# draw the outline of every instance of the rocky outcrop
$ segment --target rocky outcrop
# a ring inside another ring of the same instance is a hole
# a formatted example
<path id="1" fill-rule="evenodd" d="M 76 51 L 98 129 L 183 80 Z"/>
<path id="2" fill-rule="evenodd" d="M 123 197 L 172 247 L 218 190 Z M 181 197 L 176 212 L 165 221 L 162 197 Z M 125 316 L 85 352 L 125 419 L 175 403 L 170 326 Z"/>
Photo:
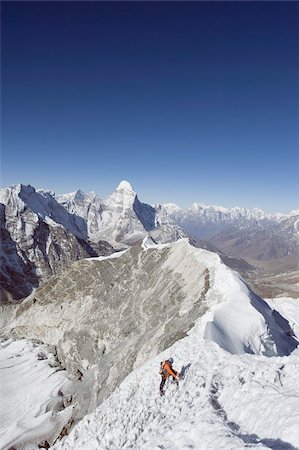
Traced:
<path id="1" fill-rule="evenodd" d="M 106 243 L 97 243 L 93 248 L 88 241 L 84 219 L 68 213 L 49 193 L 39 193 L 31 186 L 17 185 L 0 191 L 0 197 L 1 269 L 1 302 L 19 300 L 29 295 L 32 290 L 38 286 L 52 275 L 56 274 L 73 261 L 90 256 L 112 253 L 113 248 Z"/>
<path id="2" fill-rule="evenodd" d="M 59 275 L 53 277 L 18 306 L 15 317 L 6 327 L 6 333 L 15 338 L 35 339 L 56 346 L 59 362 L 78 379 L 76 387 L 81 414 L 92 410 L 109 395 L 128 373 L 178 340 L 186 335 L 197 319 L 215 306 L 214 320 L 212 315 L 207 317 L 204 333 L 229 351 L 274 354 L 285 354 L 295 344 L 285 340 L 283 328 L 274 324 L 271 310 L 267 311 L 263 301 L 248 290 L 242 281 L 225 266 L 217 254 L 190 246 L 186 238 L 173 244 L 155 245 L 152 241 L 134 246 L 125 251 L 107 258 L 91 258 L 77 261 Z M 229 307 L 222 314 L 217 305 L 222 302 Z M 234 319 L 234 314 L 238 317 L 246 317 L 245 323 Z"/>

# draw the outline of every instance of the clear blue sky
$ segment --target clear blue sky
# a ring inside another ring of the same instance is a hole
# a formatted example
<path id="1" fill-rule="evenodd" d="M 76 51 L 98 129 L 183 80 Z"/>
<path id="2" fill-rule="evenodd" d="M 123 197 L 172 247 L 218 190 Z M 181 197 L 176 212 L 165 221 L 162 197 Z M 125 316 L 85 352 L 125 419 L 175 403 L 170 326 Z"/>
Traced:
<path id="1" fill-rule="evenodd" d="M 95 190 L 101 197 L 111 192 L 121 179 L 128 179 L 144 202 L 172 201 L 186 207 L 195 201 L 232 206 L 260 207 L 268 211 L 287 211 L 299 207 L 298 68 L 298 2 L 62 2 L 2 2 L 2 187 L 20 182 L 38 187 L 51 188 L 58 193 L 72 191 L 78 188 L 88 191 Z"/>

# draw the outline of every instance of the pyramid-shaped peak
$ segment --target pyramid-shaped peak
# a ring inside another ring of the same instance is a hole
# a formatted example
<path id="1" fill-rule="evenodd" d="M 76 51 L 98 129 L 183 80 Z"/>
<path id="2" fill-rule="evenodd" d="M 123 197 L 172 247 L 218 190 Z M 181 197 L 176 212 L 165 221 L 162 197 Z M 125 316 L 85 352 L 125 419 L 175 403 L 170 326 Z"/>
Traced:
<path id="1" fill-rule="evenodd" d="M 80 188 L 78 189 L 74 192 L 74 199 L 79 201 L 80 200 L 84 200 L 86 195 L 84 191 L 83 192 Z"/>
<path id="2" fill-rule="evenodd" d="M 116 189 L 118 191 L 124 190 L 127 191 L 134 192 L 134 191 L 131 185 L 128 181 L 124 180 L 122 180 L 119 184 Z"/>

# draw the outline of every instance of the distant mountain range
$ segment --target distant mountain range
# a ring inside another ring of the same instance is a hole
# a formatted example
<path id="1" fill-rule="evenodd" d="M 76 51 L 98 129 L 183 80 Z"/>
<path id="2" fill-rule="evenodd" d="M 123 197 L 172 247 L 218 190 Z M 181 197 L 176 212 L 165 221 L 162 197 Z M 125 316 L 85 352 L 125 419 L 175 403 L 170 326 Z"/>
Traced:
<path id="1" fill-rule="evenodd" d="M 83 258 L 109 254 L 128 247 L 149 235 L 158 243 L 173 242 L 183 237 L 189 237 L 193 245 L 222 253 L 222 259 L 233 268 L 248 268 L 244 262 L 240 262 L 240 258 L 250 261 L 266 261 L 287 258 L 293 266 L 299 254 L 299 218 L 298 211 L 293 211 L 290 215 L 274 214 L 268 215 L 258 209 L 235 208 L 231 209 L 195 203 L 191 208 L 184 210 L 173 204 L 156 205 L 152 206 L 141 202 L 135 192 L 127 181 L 122 181 L 113 193 L 105 199 L 99 198 L 94 192 L 85 193 L 80 190 L 68 194 L 58 195 L 51 191 L 37 190 L 33 187 L 20 184 L 0 190 L 1 276 L 1 301 L 19 300 L 29 295 L 31 291 L 54 274 L 58 273 L 72 262 Z"/>
<path id="2" fill-rule="evenodd" d="M 189 209 L 181 209 L 177 205 L 170 203 L 162 205 L 171 218 L 181 227 L 187 232 L 202 239 L 206 239 L 226 254 L 233 257 L 241 257 L 246 259 L 261 260 L 267 261 L 274 259 L 283 258 L 290 255 L 299 255 L 299 211 L 294 210 L 288 215 L 278 213 L 274 214 L 267 214 L 261 210 L 256 208 L 251 210 L 244 208 L 235 208 L 229 209 L 221 207 L 195 203 Z"/>

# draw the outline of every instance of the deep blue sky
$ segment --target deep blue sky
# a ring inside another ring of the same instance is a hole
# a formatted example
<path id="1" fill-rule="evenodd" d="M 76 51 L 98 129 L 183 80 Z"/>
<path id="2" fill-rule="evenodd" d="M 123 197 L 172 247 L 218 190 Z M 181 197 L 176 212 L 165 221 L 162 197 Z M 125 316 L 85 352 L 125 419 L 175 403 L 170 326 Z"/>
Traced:
<path id="1" fill-rule="evenodd" d="M 2 187 L 19 182 L 67 193 L 79 187 L 85 191 L 94 190 L 101 196 L 108 194 L 121 179 L 129 179 L 142 200 L 148 202 L 171 201 L 186 207 L 195 201 L 233 206 L 261 207 L 267 211 L 286 211 L 299 207 L 299 149 L 298 126 L 299 113 L 298 76 L 298 2 L 6 2 L 2 2 Z"/>

